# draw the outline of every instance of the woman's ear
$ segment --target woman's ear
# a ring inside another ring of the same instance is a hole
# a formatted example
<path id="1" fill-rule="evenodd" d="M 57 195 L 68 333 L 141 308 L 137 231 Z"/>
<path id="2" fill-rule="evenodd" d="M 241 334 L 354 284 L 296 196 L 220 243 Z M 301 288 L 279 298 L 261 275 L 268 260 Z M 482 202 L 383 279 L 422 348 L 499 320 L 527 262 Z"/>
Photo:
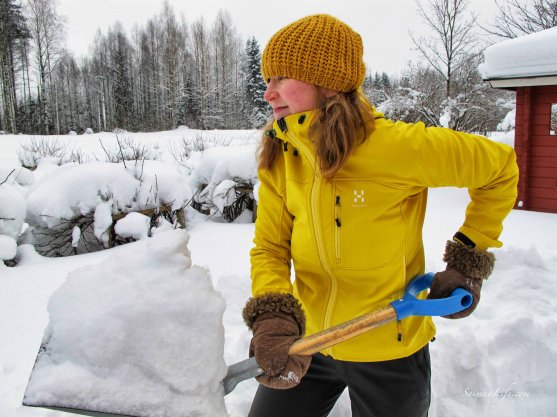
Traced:
<path id="1" fill-rule="evenodd" d="M 337 95 L 338 93 L 339 92 L 331 89 L 323 88 L 323 93 L 325 97 L 326 98 L 328 99 Z"/>

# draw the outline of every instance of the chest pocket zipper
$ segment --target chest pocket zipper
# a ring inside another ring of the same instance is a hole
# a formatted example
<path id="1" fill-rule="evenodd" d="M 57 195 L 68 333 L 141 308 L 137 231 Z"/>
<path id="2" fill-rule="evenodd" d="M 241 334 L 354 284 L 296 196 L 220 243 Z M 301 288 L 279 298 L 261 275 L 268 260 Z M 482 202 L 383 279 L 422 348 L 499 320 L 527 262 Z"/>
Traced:
<path id="1" fill-rule="evenodd" d="M 334 208 L 336 226 L 335 231 L 335 251 L 336 260 L 339 264 L 341 260 L 340 239 L 340 230 L 342 225 L 341 222 L 341 200 L 340 195 L 337 194 L 335 198 L 335 210 Z"/>

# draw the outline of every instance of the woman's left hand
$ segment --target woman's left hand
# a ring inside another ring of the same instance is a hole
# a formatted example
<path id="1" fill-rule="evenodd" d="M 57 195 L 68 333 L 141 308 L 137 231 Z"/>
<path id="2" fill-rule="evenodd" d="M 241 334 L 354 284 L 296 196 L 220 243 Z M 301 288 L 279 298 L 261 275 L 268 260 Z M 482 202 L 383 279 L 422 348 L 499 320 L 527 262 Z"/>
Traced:
<path id="1" fill-rule="evenodd" d="M 472 294 L 473 300 L 471 306 L 464 310 L 444 317 L 451 319 L 457 319 L 469 316 L 476 308 L 480 300 L 480 294 L 483 280 L 468 277 L 455 269 L 448 268 L 444 271 L 436 273 L 433 279 L 428 299 L 436 299 L 448 297 L 455 289 L 462 288 L 468 291 Z"/>

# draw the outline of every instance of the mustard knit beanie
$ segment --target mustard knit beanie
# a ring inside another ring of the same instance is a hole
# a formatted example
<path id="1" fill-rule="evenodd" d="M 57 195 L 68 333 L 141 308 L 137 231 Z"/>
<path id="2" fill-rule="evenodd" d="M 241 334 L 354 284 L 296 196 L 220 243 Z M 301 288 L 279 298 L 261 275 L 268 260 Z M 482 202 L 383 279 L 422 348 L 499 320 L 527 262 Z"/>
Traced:
<path id="1" fill-rule="evenodd" d="M 269 41 L 262 55 L 262 71 L 263 77 L 266 82 L 272 77 L 279 76 L 291 78 L 334 90 L 342 92 L 350 92 L 356 89 L 363 83 L 365 76 L 365 66 L 363 62 L 363 45 L 360 35 L 351 29 L 348 25 L 329 15 L 319 14 L 302 18 L 286 26 L 277 32 Z"/>

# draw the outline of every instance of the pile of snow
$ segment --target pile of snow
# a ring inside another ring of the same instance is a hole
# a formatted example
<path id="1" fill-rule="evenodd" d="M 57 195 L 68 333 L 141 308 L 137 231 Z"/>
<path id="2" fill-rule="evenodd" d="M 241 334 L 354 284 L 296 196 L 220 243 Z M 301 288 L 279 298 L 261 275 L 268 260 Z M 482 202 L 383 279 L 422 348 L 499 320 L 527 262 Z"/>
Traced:
<path id="1" fill-rule="evenodd" d="M 222 317 L 225 307 L 223 297 L 213 289 L 209 272 L 204 268 L 193 266 L 187 246 L 188 236 L 182 229 L 159 234 L 151 239 L 121 247 L 119 252 L 98 264 L 81 268 L 70 273 L 66 282 L 53 293 L 48 305 L 50 319 L 34 369 L 25 394 L 25 405 L 49 405 L 143 416 L 174 417 L 213 417 L 226 416 L 222 384 L 227 368 L 223 358 L 224 332 Z"/>
<path id="2" fill-rule="evenodd" d="M 435 388 L 432 415 L 447 417 L 470 415 L 470 410 L 475 409 L 475 415 L 492 416 L 525 416 L 550 417 L 554 414 L 557 366 L 557 307 L 554 301 L 557 294 L 555 282 L 555 266 L 544 261 L 535 247 L 526 250 L 511 246 L 515 242 L 509 242 L 509 249 L 496 251 L 497 261 L 494 273 L 484 285 L 480 305 L 475 313 L 465 320 L 450 321 L 437 319 L 438 340 L 431 344 L 432 358 L 432 383 Z M 547 227 L 555 229 L 557 221 L 548 216 Z"/>
<path id="3" fill-rule="evenodd" d="M 557 43 L 557 27 L 553 27 L 539 32 L 523 36 L 518 38 L 506 40 L 489 47 L 484 51 L 485 59 L 484 63 L 478 67 L 483 79 L 497 79 L 544 76 L 551 76 L 557 74 L 557 55 L 555 52 L 555 46 Z"/>

